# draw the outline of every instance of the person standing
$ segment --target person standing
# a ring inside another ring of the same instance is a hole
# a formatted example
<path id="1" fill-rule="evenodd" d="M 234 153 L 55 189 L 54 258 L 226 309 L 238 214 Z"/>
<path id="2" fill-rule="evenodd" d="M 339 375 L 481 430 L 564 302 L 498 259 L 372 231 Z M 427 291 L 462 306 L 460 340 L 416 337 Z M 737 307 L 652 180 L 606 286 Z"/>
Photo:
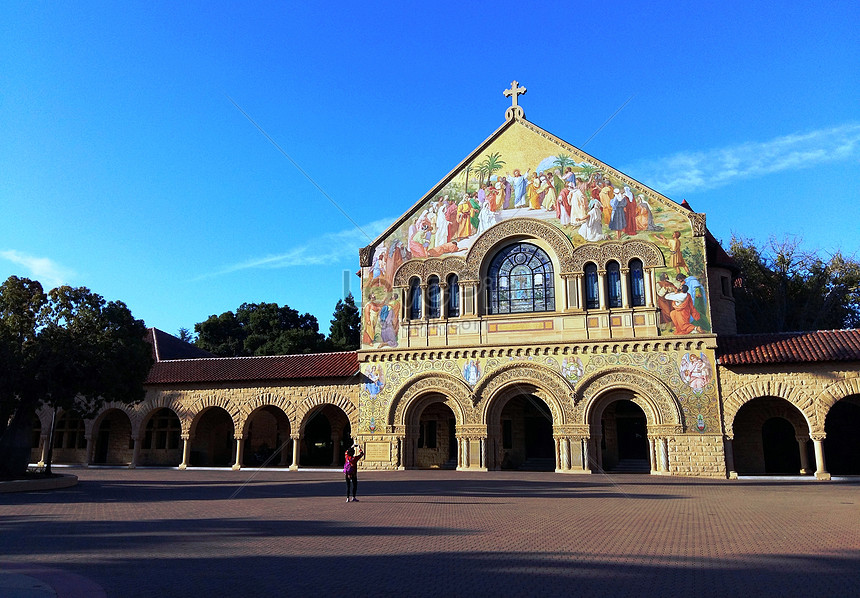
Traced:
<path id="1" fill-rule="evenodd" d="M 347 449 L 345 456 L 345 462 L 343 471 L 345 475 L 347 494 L 346 502 L 350 502 L 350 492 L 351 490 L 353 502 L 359 502 L 356 496 L 357 490 L 357 471 L 358 463 L 365 455 L 364 451 L 357 444 Z"/>

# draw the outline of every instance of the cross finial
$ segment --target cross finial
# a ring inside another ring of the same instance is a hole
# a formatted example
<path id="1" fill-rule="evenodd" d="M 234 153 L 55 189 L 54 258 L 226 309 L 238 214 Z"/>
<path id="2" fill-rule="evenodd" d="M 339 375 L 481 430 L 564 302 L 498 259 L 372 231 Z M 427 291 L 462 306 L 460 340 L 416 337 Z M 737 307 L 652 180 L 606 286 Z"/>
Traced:
<path id="1" fill-rule="evenodd" d="M 511 89 L 507 89 L 503 92 L 506 97 L 512 97 L 512 106 L 506 110 L 506 119 L 510 120 L 515 117 L 519 118 L 523 118 L 524 114 L 522 108 L 518 104 L 518 96 L 526 93 L 526 88 L 519 86 L 518 81 L 514 80 L 511 85 Z"/>

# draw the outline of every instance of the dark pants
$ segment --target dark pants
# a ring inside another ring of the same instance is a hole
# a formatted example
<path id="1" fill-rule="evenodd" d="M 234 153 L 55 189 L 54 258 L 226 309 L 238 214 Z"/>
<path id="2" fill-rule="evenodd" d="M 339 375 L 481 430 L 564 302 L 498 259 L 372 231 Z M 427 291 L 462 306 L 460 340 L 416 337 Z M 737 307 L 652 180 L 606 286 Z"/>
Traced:
<path id="1" fill-rule="evenodd" d="M 345 474 L 347 497 L 348 499 L 350 495 L 350 484 L 352 487 L 351 493 L 353 498 L 355 498 L 357 490 L 357 472 L 352 472 L 354 473 Z"/>

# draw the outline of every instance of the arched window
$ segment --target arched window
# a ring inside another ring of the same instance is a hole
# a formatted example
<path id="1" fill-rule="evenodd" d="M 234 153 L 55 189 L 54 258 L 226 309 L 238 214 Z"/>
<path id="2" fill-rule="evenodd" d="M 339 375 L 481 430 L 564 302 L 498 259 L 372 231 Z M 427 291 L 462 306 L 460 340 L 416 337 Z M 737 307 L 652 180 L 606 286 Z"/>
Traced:
<path id="1" fill-rule="evenodd" d="M 587 309 L 595 309 L 599 308 L 599 283 L 597 270 L 597 266 L 591 262 L 585 265 L 584 276 L 585 305 Z"/>
<path id="2" fill-rule="evenodd" d="M 620 267 L 618 263 L 614 261 L 610 261 L 607 265 L 606 279 L 607 289 L 607 300 L 609 308 L 618 308 L 622 307 L 622 296 L 620 272 Z"/>
<path id="3" fill-rule="evenodd" d="M 644 274 L 642 261 L 638 259 L 632 259 L 629 264 L 629 285 L 631 306 L 637 307 L 645 305 L 645 297 Z"/>
<path id="4" fill-rule="evenodd" d="M 428 318 L 441 318 L 441 300 L 439 278 L 433 274 L 428 280 Z"/>
<path id="5" fill-rule="evenodd" d="M 457 317 L 460 315 L 459 298 L 459 292 L 458 275 L 454 274 L 448 275 L 447 284 L 448 291 L 447 300 L 447 317 Z"/>
<path id="6" fill-rule="evenodd" d="M 488 314 L 554 311 L 554 274 L 552 264 L 546 252 L 534 245 L 527 243 L 518 243 L 505 247 L 495 255 L 488 269 Z"/>
<path id="7" fill-rule="evenodd" d="M 410 307 L 410 319 L 420 319 L 422 315 L 421 312 L 421 306 L 422 302 L 421 291 L 418 278 L 414 277 L 410 281 L 409 301 Z"/>

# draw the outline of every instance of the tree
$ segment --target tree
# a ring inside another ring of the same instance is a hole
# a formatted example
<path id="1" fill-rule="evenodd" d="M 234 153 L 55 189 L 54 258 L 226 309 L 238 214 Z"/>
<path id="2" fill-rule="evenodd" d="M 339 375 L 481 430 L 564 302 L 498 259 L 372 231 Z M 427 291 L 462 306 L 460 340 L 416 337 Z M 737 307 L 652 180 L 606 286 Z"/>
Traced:
<path id="1" fill-rule="evenodd" d="M 195 325 L 195 330 L 198 334 L 196 345 L 216 355 L 224 357 L 235 356 L 247 356 L 276 355 L 317 352 L 325 348 L 325 338 L 319 331 L 318 321 L 312 314 L 301 314 L 286 305 L 282 307 L 274 303 L 262 303 L 254 304 L 244 303 L 234 313 L 229 311 L 218 316 L 212 315 L 205 321 Z"/>
<path id="2" fill-rule="evenodd" d="M 788 238 L 778 241 L 772 239 L 760 250 L 750 239 L 732 237 L 730 253 L 740 270 L 734 290 L 738 331 L 742 333 L 759 333 L 851 328 L 860 327 L 860 263 L 838 251 L 825 260 L 816 253 L 801 249 L 799 238 Z"/>
<path id="3" fill-rule="evenodd" d="M 151 349 L 145 341 L 146 328 L 142 321 L 134 319 L 125 304 L 118 301 L 108 302 L 88 289 L 62 286 L 45 293 L 38 281 L 12 276 L 0 286 L 0 423 L 0 477 L 15 477 L 24 473 L 29 458 L 30 430 L 37 409 L 43 405 L 67 411 L 74 411 L 85 417 L 93 415 L 106 401 L 137 402 L 144 398 L 143 383 L 152 364 Z"/>
<path id="4" fill-rule="evenodd" d="M 193 333 L 189 329 L 184 327 L 180 327 L 177 332 L 177 337 L 182 341 L 192 344 L 195 342 L 195 337 Z"/>
<path id="5" fill-rule="evenodd" d="M 353 295 L 349 293 L 346 298 L 337 302 L 331 323 L 329 340 L 333 349 L 339 351 L 352 351 L 358 349 L 360 345 L 360 312 L 354 301 Z"/>
<path id="6" fill-rule="evenodd" d="M 557 155 L 553 163 L 556 166 L 560 169 L 563 174 L 565 168 L 575 166 L 575 161 L 569 155 L 561 153 Z"/>

